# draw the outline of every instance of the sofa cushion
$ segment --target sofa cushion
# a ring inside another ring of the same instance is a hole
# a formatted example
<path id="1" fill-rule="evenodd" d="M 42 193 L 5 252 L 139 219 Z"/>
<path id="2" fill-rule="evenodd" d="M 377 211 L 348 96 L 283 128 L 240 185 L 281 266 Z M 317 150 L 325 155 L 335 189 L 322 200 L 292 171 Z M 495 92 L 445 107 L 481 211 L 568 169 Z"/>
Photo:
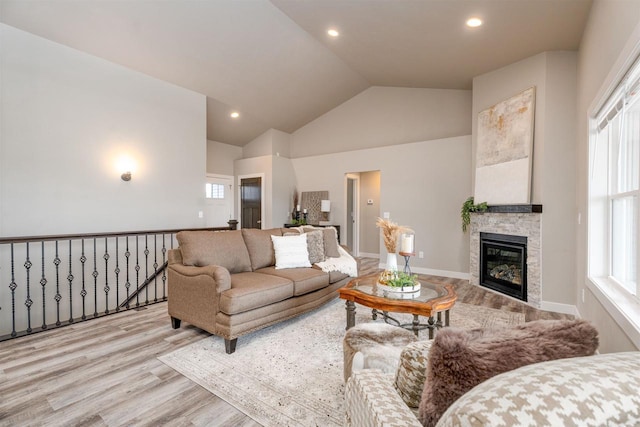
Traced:
<path id="1" fill-rule="evenodd" d="M 278 269 L 296 268 L 303 267 L 311 267 L 311 263 L 309 261 L 309 257 L 307 245 L 307 236 L 304 234 L 301 235 L 293 236 L 271 236 L 275 253 L 275 268 Z"/>
<path id="2" fill-rule="evenodd" d="M 259 273 L 272 275 L 284 278 L 293 281 L 294 287 L 293 296 L 298 296 L 323 288 L 329 285 L 329 274 L 317 269 L 311 268 L 278 269 L 274 267 L 268 267 L 256 271 Z"/>
<path id="3" fill-rule="evenodd" d="M 344 273 L 337 271 L 332 271 L 330 272 L 329 273 L 329 282 L 332 284 L 351 276 Z"/>
<path id="4" fill-rule="evenodd" d="M 408 344 L 402 350 L 394 382 L 394 386 L 407 405 L 412 408 L 418 408 L 421 400 L 425 383 L 427 362 L 429 353 L 433 340 L 426 340 Z"/>
<path id="5" fill-rule="evenodd" d="M 221 293 L 219 305 L 220 311 L 226 314 L 231 315 L 269 305 L 284 300 L 293 296 L 293 281 L 273 275 L 262 274 L 254 272 L 246 272 L 231 275 L 231 289 L 225 291 Z"/>
<path id="6" fill-rule="evenodd" d="M 274 229 L 265 230 L 255 229 L 241 229 L 242 233 L 250 258 L 252 271 L 254 271 L 264 267 L 275 265 L 275 253 L 271 237 L 273 235 L 282 236 L 282 231 L 278 228 Z"/>
<path id="7" fill-rule="evenodd" d="M 231 273 L 246 272 L 251 271 L 251 264 L 248 252 L 240 230 L 235 230 L 231 231 L 180 231 L 176 236 L 182 255 L 183 265 L 198 266 L 217 265 L 226 268 Z"/>
<path id="8" fill-rule="evenodd" d="M 598 335 L 596 330 L 589 322 L 582 320 L 539 320 L 511 327 L 496 329 L 478 329 L 467 331 L 455 328 L 444 328 L 438 331 L 431 348 L 427 364 L 426 380 L 419 408 L 419 417 L 424 426 L 433 426 L 452 403 L 475 386 L 495 375 L 530 364 L 557 359 L 592 355 L 598 347 Z"/>

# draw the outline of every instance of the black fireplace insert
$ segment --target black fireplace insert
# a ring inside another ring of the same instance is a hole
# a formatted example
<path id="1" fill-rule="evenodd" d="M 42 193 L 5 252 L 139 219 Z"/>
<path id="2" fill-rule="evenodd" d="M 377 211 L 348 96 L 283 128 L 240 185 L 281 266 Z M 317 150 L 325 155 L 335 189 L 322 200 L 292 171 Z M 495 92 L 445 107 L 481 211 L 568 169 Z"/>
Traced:
<path id="1" fill-rule="evenodd" d="M 492 289 L 523 301 L 527 301 L 527 271 L 526 267 L 527 251 L 527 237 L 480 232 L 480 285 Z"/>

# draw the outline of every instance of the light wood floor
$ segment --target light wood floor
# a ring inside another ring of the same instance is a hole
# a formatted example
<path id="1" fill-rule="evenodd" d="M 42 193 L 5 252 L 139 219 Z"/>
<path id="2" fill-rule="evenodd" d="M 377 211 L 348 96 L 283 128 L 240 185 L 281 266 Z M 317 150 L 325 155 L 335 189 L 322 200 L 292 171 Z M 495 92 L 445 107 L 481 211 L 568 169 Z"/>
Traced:
<path id="1" fill-rule="evenodd" d="M 59 329 L 0 343 L 0 426 L 75 426 L 167 425 L 184 426 L 255 426 L 259 425 L 230 405 L 160 362 L 156 357 L 204 338 L 209 334 L 183 323 L 182 329 L 172 330 L 165 303 L 159 303 L 139 311 L 129 311 Z M 527 320 L 565 318 L 569 316 L 537 310 L 515 300 L 469 285 L 467 281 L 423 275 L 424 279 L 453 284 L 462 302 L 510 311 L 524 313 Z M 376 271 L 378 260 L 367 258 L 361 261 L 361 274 Z M 238 340 L 238 346 L 242 345 L 243 337 Z"/>

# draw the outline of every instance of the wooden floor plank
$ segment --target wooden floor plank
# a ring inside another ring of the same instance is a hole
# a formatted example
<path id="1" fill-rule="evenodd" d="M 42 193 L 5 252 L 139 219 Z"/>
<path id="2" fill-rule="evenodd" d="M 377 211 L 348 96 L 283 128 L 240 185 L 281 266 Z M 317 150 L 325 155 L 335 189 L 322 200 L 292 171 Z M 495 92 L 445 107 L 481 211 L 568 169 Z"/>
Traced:
<path id="1" fill-rule="evenodd" d="M 209 336 L 206 332 L 187 324 L 176 330 L 171 329 L 166 303 L 159 303 L 138 311 L 132 310 L 0 343 L 0 426 L 60 425 L 107 426 L 137 425 L 144 426 L 218 426 L 257 427 L 257 423 L 224 401 L 160 362 L 157 357 Z M 481 288 L 469 285 L 468 281 L 434 276 L 420 276 L 424 280 L 452 284 L 461 302 L 525 314 L 526 320 L 565 318 L 570 316 L 538 310 L 518 301 Z M 361 261 L 361 275 L 377 271 L 379 260 L 364 257 Z"/>

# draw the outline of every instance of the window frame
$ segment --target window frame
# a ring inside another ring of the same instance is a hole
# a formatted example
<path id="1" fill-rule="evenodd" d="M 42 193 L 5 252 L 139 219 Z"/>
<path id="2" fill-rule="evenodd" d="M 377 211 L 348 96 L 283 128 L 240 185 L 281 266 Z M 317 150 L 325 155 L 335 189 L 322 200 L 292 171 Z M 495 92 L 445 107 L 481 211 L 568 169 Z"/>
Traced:
<path id="1" fill-rule="evenodd" d="M 604 266 L 609 273 L 611 265 L 611 245 L 610 238 L 612 231 L 610 227 L 612 214 L 609 187 L 609 149 L 607 145 L 607 170 L 606 195 L 607 210 L 603 212 L 601 204 L 594 214 L 594 207 L 598 204 L 594 202 L 593 175 L 596 168 L 594 158 L 597 151 L 598 133 L 602 125 L 602 112 L 614 107 L 613 101 L 624 87 L 625 80 L 634 69 L 640 77 L 640 30 L 635 32 L 612 69 L 590 107 L 587 121 L 588 125 L 587 182 L 586 206 L 587 210 L 586 234 L 587 238 L 586 257 L 586 288 L 593 293 L 605 310 L 624 332 L 634 345 L 640 349 L 640 298 L 631 294 L 625 287 L 608 274 L 594 274 L 594 267 L 602 273 Z M 606 218 L 606 240 L 602 240 L 602 230 L 593 229 Z M 594 259 L 594 253 L 596 258 L 603 253 L 608 254 L 606 259 Z M 640 270 L 640 248 L 637 249 L 638 265 Z M 594 248 L 594 243 L 605 244 L 600 248 Z M 583 289 L 581 300 L 585 304 L 585 295 Z M 598 196 L 597 190 L 595 196 L 596 200 Z"/>

